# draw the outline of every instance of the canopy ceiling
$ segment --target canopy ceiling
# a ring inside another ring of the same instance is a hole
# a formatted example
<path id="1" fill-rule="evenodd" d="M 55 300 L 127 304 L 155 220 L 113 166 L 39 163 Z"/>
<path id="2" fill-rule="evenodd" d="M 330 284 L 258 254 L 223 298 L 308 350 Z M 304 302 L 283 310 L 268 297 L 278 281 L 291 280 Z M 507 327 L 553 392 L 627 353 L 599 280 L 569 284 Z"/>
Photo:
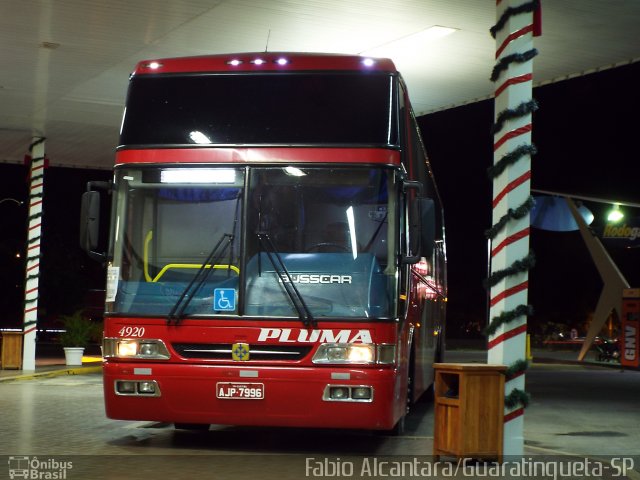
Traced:
<path id="1" fill-rule="evenodd" d="M 21 163 L 33 134 L 47 136 L 46 151 L 52 165 L 105 168 L 112 165 L 129 74 L 140 59 L 266 50 L 346 53 L 391 56 L 406 80 L 417 115 L 424 114 L 491 97 L 493 86 L 489 79 L 494 62 L 495 43 L 488 31 L 495 22 L 495 1 L 483 0 L 207 0 L 3 0 L 0 6 L 0 142 L 0 162 Z M 636 0 L 542 0 L 543 35 L 534 40 L 539 53 L 534 62 L 534 85 L 543 84 L 640 60 L 640 43 L 637 32 L 640 21 L 640 3 Z M 453 34 L 434 40 L 427 40 L 419 33 L 435 25 L 456 29 Z"/>

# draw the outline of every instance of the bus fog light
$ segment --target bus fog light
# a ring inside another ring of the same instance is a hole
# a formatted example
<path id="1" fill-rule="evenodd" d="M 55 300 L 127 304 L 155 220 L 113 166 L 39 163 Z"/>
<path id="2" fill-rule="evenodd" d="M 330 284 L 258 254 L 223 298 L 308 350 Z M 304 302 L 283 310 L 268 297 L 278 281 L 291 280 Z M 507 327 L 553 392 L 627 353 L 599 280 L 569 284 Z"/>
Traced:
<path id="1" fill-rule="evenodd" d="M 156 387 L 154 382 L 140 381 L 142 382 L 138 382 L 138 392 L 142 394 L 155 394 L 156 392 Z"/>
<path id="2" fill-rule="evenodd" d="M 356 387 L 352 389 L 351 397 L 355 400 L 368 400 L 372 398 L 372 391 L 371 387 Z"/>
<path id="3" fill-rule="evenodd" d="M 349 398 L 349 389 L 346 387 L 331 387 L 329 393 L 330 398 L 334 400 L 341 400 L 345 399 L 345 400 Z"/>
<path id="4" fill-rule="evenodd" d="M 121 394 L 135 394 L 136 392 L 136 382 L 130 381 L 117 381 L 116 384 L 116 393 Z"/>

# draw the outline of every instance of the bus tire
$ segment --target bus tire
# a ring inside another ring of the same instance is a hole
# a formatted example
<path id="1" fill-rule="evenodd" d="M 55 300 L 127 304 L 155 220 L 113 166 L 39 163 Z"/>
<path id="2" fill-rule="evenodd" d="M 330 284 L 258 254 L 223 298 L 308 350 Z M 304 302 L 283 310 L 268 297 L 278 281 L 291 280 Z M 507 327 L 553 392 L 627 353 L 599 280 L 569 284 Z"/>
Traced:
<path id="1" fill-rule="evenodd" d="M 406 430 L 405 425 L 406 415 L 405 413 L 398 421 L 394 427 L 386 432 L 388 436 L 402 436 L 405 432 Z"/>
<path id="2" fill-rule="evenodd" d="M 437 341 L 435 357 L 434 358 L 434 362 L 437 363 L 442 363 L 444 360 L 444 339 L 440 336 L 439 336 Z"/>
<path id="3" fill-rule="evenodd" d="M 384 432 L 386 435 L 393 436 L 402 436 L 406 431 L 406 418 L 410 410 L 410 406 L 414 403 L 412 399 L 413 393 L 414 357 L 413 344 L 410 349 L 410 357 L 407 374 L 407 393 L 405 411 L 393 428 Z"/>

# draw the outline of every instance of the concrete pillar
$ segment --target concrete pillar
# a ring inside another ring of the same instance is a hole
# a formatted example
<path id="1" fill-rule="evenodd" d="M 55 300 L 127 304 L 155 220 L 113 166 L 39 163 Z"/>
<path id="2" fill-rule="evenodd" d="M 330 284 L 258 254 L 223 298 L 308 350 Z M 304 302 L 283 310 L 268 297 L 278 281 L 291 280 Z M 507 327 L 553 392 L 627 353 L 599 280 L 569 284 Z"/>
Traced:
<path id="1" fill-rule="evenodd" d="M 28 230 L 26 252 L 26 263 L 23 332 L 23 370 L 34 371 L 35 367 L 36 339 L 38 314 L 40 255 L 43 196 L 44 187 L 45 147 L 45 137 L 34 137 L 30 149 L 31 161 L 29 167 L 30 174 L 29 189 Z"/>
<path id="2" fill-rule="evenodd" d="M 488 363 L 514 366 L 526 359 L 526 315 L 528 304 L 529 233 L 530 229 L 529 212 L 532 207 L 530 197 L 532 111 L 536 109 L 532 97 L 532 59 L 536 53 L 533 47 L 533 15 L 538 3 L 519 0 L 497 0 L 496 23 L 492 30 L 496 43 L 496 62 L 491 79 L 495 82 L 495 121 L 492 131 L 494 135 L 494 164 L 490 172 L 493 179 L 493 226 L 489 233 L 491 241 L 491 270 L 489 278 L 490 296 L 490 323 L 496 328 L 489 334 Z M 521 403 L 509 406 L 505 405 L 503 455 L 523 456 L 524 447 L 524 409 Z M 505 384 L 505 396 L 524 394 L 525 377 L 523 369 L 515 374 L 508 375 Z"/>

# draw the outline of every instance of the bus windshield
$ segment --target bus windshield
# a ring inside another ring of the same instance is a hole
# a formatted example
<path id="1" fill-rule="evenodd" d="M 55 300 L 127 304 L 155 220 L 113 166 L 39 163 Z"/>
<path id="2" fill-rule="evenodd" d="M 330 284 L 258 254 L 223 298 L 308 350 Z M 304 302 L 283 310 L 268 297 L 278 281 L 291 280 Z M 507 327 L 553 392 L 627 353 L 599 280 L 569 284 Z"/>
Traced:
<path id="1" fill-rule="evenodd" d="M 107 297 L 107 312 L 120 314 L 167 317 L 174 312 L 176 304 L 183 302 L 185 316 L 212 318 L 235 316 L 262 317 L 299 317 L 299 310 L 286 287 L 294 285 L 313 318 L 391 318 L 395 313 L 397 290 L 397 231 L 399 222 L 396 204 L 398 183 L 395 170 L 389 168 L 315 167 L 298 165 L 284 167 L 130 168 L 118 169 L 116 173 L 116 211 Z"/>
<path id="2" fill-rule="evenodd" d="M 281 145 L 359 145 L 394 146 L 398 144 L 394 83 L 392 75 L 377 73 L 290 73 L 284 74 L 223 74 L 136 76 L 131 80 L 120 140 L 120 146 L 183 145 L 254 145 L 258 144 Z"/>

